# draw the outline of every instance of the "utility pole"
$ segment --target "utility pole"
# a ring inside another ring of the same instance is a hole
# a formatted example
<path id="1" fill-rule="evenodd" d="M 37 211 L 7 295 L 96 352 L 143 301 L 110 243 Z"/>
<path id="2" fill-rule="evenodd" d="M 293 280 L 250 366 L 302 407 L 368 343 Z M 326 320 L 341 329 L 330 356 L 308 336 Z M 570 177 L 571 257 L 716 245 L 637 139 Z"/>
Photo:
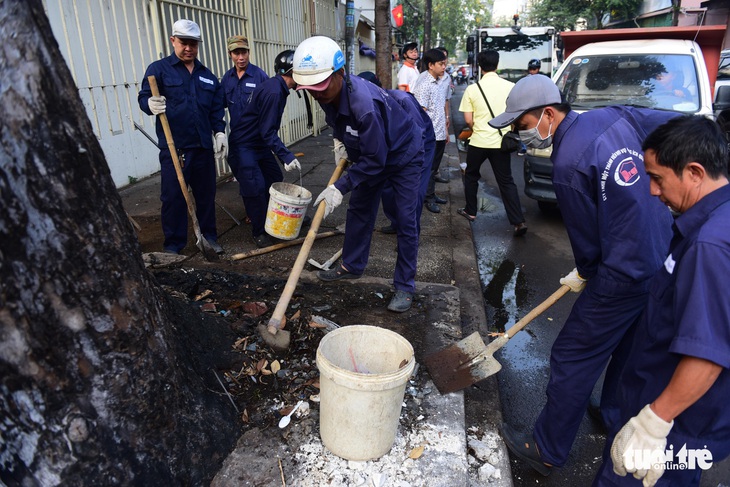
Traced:
<path id="1" fill-rule="evenodd" d="M 392 52 L 391 23 L 390 19 L 391 13 L 391 4 L 389 0 L 375 0 L 375 34 L 376 66 L 376 74 L 384 88 L 388 89 L 392 88 Z"/>
<path id="2" fill-rule="evenodd" d="M 432 28 L 431 24 L 432 14 L 432 0 L 425 0 L 424 11 L 424 30 L 423 49 L 423 53 L 431 48 L 431 34 Z"/>
<path id="3" fill-rule="evenodd" d="M 348 75 L 355 75 L 355 50 L 354 46 L 355 38 L 354 0 L 347 0 L 346 3 L 345 30 L 346 60 L 346 69 Z"/>

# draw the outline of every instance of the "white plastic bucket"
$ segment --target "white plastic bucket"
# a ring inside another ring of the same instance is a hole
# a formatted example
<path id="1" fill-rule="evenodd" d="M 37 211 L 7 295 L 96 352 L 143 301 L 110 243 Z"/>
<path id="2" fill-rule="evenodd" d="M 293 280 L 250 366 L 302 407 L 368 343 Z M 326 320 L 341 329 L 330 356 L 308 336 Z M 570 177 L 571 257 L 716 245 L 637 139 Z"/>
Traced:
<path id="1" fill-rule="evenodd" d="M 265 224 L 265 231 L 273 237 L 284 240 L 291 240 L 298 237 L 306 211 L 306 209 L 312 198 L 312 193 L 300 186 L 282 182 L 272 183 L 269 191 L 270 195 Z"/>
<path id="2" fill-rule="evenodd" d="M 406 384 L 415 366 L 414 350 L 410 343 L 399 334 L 383 328 L 361 325 L 353 325 L 340 328 L 325 335 L 317 348 L 316 361 L 320 374 L 320 434 L 323 444 L 334 454 L 348 460 L 363 461 L 378 459 L 389 451 L 394 443 Z"/>

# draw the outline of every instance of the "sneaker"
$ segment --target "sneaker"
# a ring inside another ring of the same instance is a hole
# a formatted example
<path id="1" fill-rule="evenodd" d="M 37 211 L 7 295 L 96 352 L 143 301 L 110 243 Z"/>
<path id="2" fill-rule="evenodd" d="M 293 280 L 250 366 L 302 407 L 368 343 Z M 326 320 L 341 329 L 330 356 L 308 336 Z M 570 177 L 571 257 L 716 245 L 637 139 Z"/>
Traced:
<path id="1" fill-rule="evenodd" d="M 542 475 L 547 476 L 550 474 L 552 467 L 545 464 L 541 458 L 536 444 L 532 436 L 518 432 L 504 422 L 501 428 L 501 435 L 506 445 L 511 452 L 520 459 L 524 461 L 532 468 Z"/>
<path id="2" fill-rule="evenodd" d="M 449 180 L 438 175 L 434 177 L 433 180 L 438 183 L 449 183 Z"/>
<path id="3" fill-rule="evenodd" d="M 216 253 L 217 254 L 222 254 L 225 252 L 221 245 L 219 244 L 215 241 L 208 240 L 208 242 L 210 246 Z"/>
<path id="4" fill-rule="evenodd" d="M 433 213 L 440 213 L 440 208 L 435 201 L 431 200 L 427 200 L 424 204 L 425 208 L 429 211 Z"/>
<path id="5" fill-rule="evenodd" d="M 274 244 L 272 240 L 268 234 L 264 233 L 257 236 L 253 237 L 255 243 L 258 248 L 263 248 L 272 246 Z"/>
<path id="6" fill-rule="evenodd" d="M 518 237 L 523 236 L 525 235 L 528 229 L 528 228 L 525 222 L 523 222 L 514 226 L 514 234 L 513 232 L 514 237 Z"/>
<path id="7" fill-rule="evenodd" d="M 400 290 L 396 290 L 387 308 L 389 310 L 395 312 L 401 313 L 407 311 L 411 308 L 413 297 L 413 293 L 408 292 Z"/>
<path id="8" fill-rule="evenodd" d="M 396 228 L 394 227 L 392 223 L 390 225 L 384 226 L 380 228 L 380 232 L 386 234 L 396 234 L 397 232 Z"/>
<path id="9" fill-rule="evenodd" d="M 434 195 L 433 200 L 435 202 L 438 204 L 445 204 L 448 202 L 447 199 L 439 197 L 440 196 Z"/>
<path id="10" fill-rule="evenodd" d="M 334 281 L 342 279 L 359 279 L 362 275 L 356 275 L 344 269 L 340 264 L 334 268 L 326 271 L 318 271 L 317 276 L 320 280 L 327 281 Z"/>

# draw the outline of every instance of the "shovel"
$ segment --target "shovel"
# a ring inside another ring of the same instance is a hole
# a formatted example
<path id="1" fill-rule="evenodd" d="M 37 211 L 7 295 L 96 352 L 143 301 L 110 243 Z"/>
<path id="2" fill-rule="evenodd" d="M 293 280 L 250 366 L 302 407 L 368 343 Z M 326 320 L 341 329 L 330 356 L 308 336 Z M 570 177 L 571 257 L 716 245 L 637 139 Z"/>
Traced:
<path id="1" fill-rule="evenodd" d="M 193 201 L 188 191 L 172 135 L 169 123 L 165 112 L 158 115 L 161 122 L 180 186 L 182 192 L 187 204 L 189 214 L 192 220 L 195 235 L 197 239 L 196 245 L 200 250 L 207 261 L 218 262 L 219 258 L 216 252 L 202 234 L 194 207 Z M 154 76 L 148 76 L 148 81 L 153 96 L 159 96 L 159 90 Z"/>
<path id="2" fill-rule="evenodd" d="M 535 308 L 508 330 L 486 346 L 478 332 L 474 332 L 466 338 L 440 351 L 434 353 L 424 358 L 424 362 L 439 392 L 443 394 L 458 391 L 497 373 L 503 366 L 493 357 L 494 353 L 505 345 L 512 337 L 566 294 L 571 289 L 566 285 L 562 285 L 558 290 Z"/>
<path id="3" fill-rule="evenodd" d="M 285 312 L 296 287 L 312 246 L 316 238 L 317 232 L 324 217 L 326 203 L 324 199 L 319 205 L 307 234 L 280 298 L 267 326 L 263 324 L 258 325 L 258 331 L 265 343 L 275 350 L 282 351 L 288 349 L 290 341 L 290 332 L 281 329 Z M 327 185 L 331 185 L 340 178 L 347 164 L 346 160 L 342 159 L 337 165 Z"/>

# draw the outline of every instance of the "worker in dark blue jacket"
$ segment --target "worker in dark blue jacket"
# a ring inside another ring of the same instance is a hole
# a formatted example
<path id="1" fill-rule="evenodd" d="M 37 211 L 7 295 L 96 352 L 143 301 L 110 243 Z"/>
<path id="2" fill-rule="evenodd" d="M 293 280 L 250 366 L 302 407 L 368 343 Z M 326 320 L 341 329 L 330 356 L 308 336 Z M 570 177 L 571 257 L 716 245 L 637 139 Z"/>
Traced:
<path id="1" fill-rule="evenodd" d="M 609 432 L 602 465 L 594 482 L 595 486 L 640 486 L 654 485 L 691 487 L 700 485 L 702 473 L 730 454 L 730 310 L 730 302 L 726 292 L 730 267 L 730 185 L 728 181 L 728 149 L 725 134 L 715 122 L 703 116 L 686 116 L 671 120 L 651 133 L 644 142 L 646 171 L 651 179 L 651 193 L 679 214 L 673 225 L 673 238 L 664 263 L 651 281 L 649 299 L 636 332 L 633 346 L 619 380 L 620 421 Z"/>
<path id="2" fill-rule="evenodd" d="M 410 308 L 414 294 L 418 244 L 417 211 L 419 182 L 424 153 L 422 130 L 398 101 L 377 86 L 356 76 L 347 76 L 344 71 L 345 59 L 337 43 L 328 37 L 317 36 L 304 40 L 295 50 L 293 76 L 299 87 L 309 90 L 325 112 L 327 122 L 333 129 L 336 156 L 353 162 L 344 176 L 324 190 L 314 202 L 326 201 L 326 217 L 342 202 L 343 194 L 352 192 L 347 213 L 347 224 L 342 256 L 343 264 L 331 270 L 318 273 L 320 279 L 328 281 L 360 278 L 367 264 L 371 240 L 383 186 L 388 182 L 392 185 L 397 212 L 398 250 L 394 280 L 395 293 L 388 306 L 390 311 L 403 312 Z"/>
<path id="3" fill-rule="evenodd" d="M 561 95 L 556 85 L 547 76 L 528 76 L 518 81 L 507 99 L 506 111 L 488 122 L 493 128 L 503 128 L 513 124 L 527 147 L 546 148 L 552 143 L 553 183 L 574 254 L 576 269 L 559 281 L 575 292 L 582 291 L 552 348 L 547 401 L 531 433 L 525 434 L 503 424 L 502 435 L 509 449 L 543 475 L 549 474 L 551 467 L 564 465 L 587 407 L 593 387 L 606 368 L 600 413 L 609 427 L 618 421 L 616 393 L 618 377 L 630 348 L 634 330 L 647 301 L 649 280 L 661 265 L 669 245 L 672 218 L 668 208 L 651 195 L 643 161 L 642 142 L 651 130 L 680 114 L 627 107 L 611 107 L 578 114 L 561 102 Z"/>
<path id="4" fill-rule="evenodd" d="M 224 158 L 228 147 L 224 120 L 225 108 L 223 91 L 216 76 L 197 60 L 198 44 L 201 39 L 199 25 L 189 20 L 178 20 L 173 26 L 171 41 L 174 51 L 170 56 L 152 63 L 147 68 L 138 97 L 139 106 L 146 113 L 152 115 L 167 114 L 176 149 L 179 153 L 185 180 L 192 190 L 196 205 L 196 212 L 202 235 L 219 254 L 224 251 L 217 242 L 215 214 L 216 176 L 215 158 Z M 165 237 L 164 251 L 178 254 L 186 246 L 188 217 L 186 203 L 180 187 L 161 123 L 158 118 L 156 125 L 161 167 L 161 222 Z M 148 80 L 149 75 L 154 75 L 161 95 L 156 97 L 152 96 Z"/>
<path id="5" fill-rule="evenodd" d="M 254 91 L 249 102 L 239 117 L 230 121 L 230 148 L 228 162 L 239 183 L 239 189 L 247 214 L 251 221 L 253 238 L 258 248 L 273 246 L 272 240 L 264 230 L 269 197 L 269 189 L 273 183 L 283 181 L 283 175 L 274 153 L 282 162 L 286 171 L 301 169 L 300 163 L 279 138 L 278 133 L 289 93 L 296 85 L 291 75 L 294 50 L 286 50 L 276 55 L 275 66 L 276 75 L 260 84 Z"/>
<path id="6" fill-rule="evenodd" d="M 228 54 L 234 66 L 225 73 L 221 79 L 221 85 L 225 94 L 226 105 L 229 111 L 229 117 L 231 121 L 238 120 L 242 114 L 245 107 L 249 102 L 255 88 L 270 77 L 259 67 L 249 62 L 250 51 L 247 37 L 238 35 L 229 37 L 227 43 Z"/>

